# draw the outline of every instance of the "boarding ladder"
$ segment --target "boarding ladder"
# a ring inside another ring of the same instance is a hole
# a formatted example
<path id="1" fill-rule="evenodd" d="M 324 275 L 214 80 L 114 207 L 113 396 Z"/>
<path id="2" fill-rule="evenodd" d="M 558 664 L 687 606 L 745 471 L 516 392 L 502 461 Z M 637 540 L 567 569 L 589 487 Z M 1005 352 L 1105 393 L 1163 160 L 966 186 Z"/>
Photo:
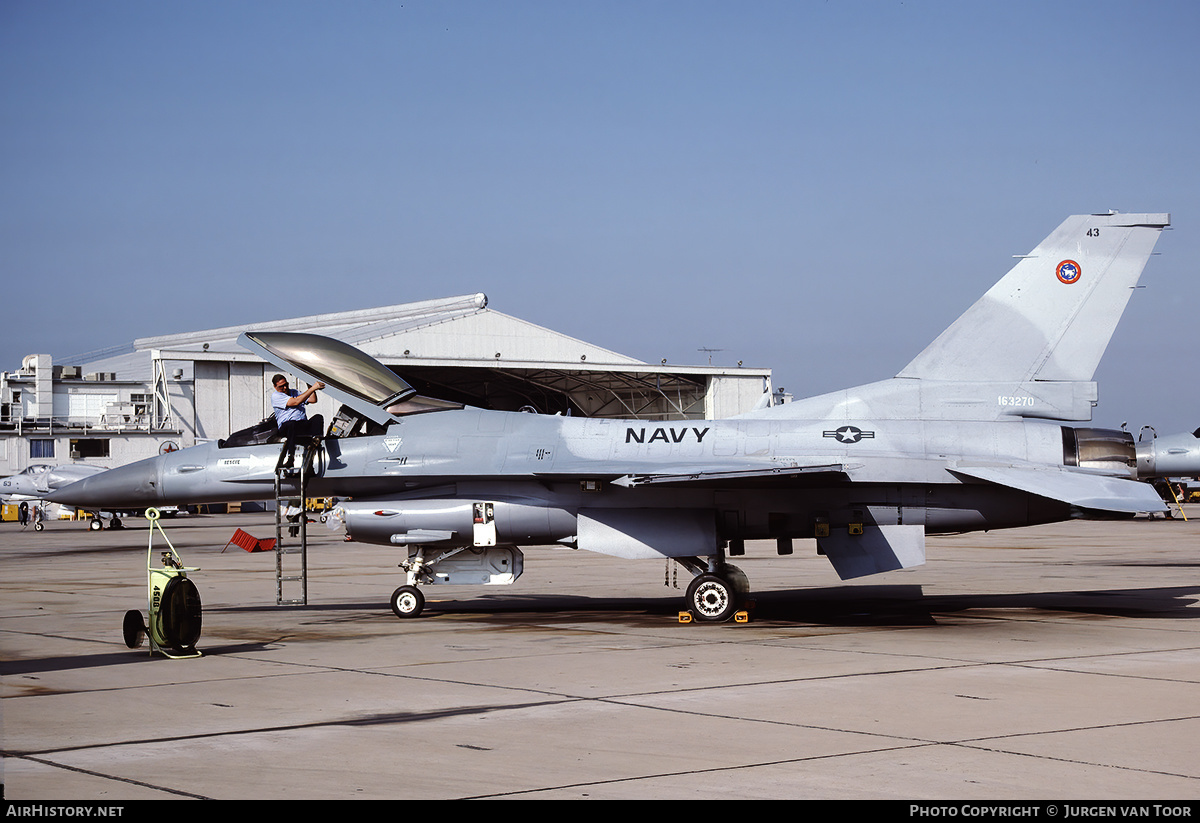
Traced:
<path id="1" fill-rule="evenodd" d="M 305 439 L 299 468 L 284 466 L 288 448 L 285 441 L 275 467 L 274 478 L 275 512 L 276 605 L 307 605 L 307 485 L 319 447 L 319 440 Z M 299 583 L 299 597 L 285 597 L 285 583 Z M 300 514 L 288 517 L 288 509 L 298 510 Z M 285 491 L 285 484 L 293 485 L 294 492 Z"/>

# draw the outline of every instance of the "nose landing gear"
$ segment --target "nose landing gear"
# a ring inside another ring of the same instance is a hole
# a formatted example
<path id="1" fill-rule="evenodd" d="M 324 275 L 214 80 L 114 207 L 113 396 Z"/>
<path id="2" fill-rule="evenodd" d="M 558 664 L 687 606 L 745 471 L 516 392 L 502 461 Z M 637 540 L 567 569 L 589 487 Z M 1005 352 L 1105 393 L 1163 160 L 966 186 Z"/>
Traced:
<path id="1" fill-rule="evenodd" d="M 415 585 L 405 585 L 396 589 L 391 598 L 391 608 L 396 616 L 403 619 L 419 616 L 424 606 L 424 597 L 421 591 Z"/>

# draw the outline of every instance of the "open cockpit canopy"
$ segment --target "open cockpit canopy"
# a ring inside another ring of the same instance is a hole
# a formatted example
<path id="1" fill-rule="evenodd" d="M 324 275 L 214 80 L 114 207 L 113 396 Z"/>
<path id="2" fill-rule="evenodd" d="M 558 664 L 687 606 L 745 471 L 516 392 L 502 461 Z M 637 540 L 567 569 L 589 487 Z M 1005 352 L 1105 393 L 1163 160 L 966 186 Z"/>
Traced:
<path id="1" fill-rule="evenodd" d="M 312 382 L 320 381 L 326 385 L 325 391 L 332 397 L 378 424 L 384 425 L 395 416 L 424 412 L 460 408 L 458 404 L 418 396 L 415 389 L 389 368 L 361 350 L 339 340 L 314 334 L 283 332 L 246 332 L 238 338 L 240 344 L 281 369 L 293 372 Z"/>

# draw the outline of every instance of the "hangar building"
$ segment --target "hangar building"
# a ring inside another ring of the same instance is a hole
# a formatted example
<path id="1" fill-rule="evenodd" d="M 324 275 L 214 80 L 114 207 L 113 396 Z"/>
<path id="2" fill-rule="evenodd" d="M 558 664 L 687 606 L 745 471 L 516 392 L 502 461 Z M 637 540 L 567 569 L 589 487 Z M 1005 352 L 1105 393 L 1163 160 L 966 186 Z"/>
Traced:
<path id="1" fill-rule="evenodd" d="M 30 465 L 75 462 L 112 467 L 228 435 L 270 415 L 270 377 L 277 369 L 236 344 L 237 337 L 246 330 L 309 332 L 329 336 L 358 347 L 395 370 L 421 394 L 490 409 L 596 417 L 651 419 L 697 419 L 726 417 L 745 412 L 772 395 L 770 369 L 648 364 L 493 310 L 480 294 L 138 339 L 127 345 L 74 358 L 69 365 L 56 365 L 48 354 L 26 356 L 19 371 L 0 373 L 0 475 L 16 474 Z M 336 410 L 331 399 L 323 398 L 310 411 L 331 420 Z"/>

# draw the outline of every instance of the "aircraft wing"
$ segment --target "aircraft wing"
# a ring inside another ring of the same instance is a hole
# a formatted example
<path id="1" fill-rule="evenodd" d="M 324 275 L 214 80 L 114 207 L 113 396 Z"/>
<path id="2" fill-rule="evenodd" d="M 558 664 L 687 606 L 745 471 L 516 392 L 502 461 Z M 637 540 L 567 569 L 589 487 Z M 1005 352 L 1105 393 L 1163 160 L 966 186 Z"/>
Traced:
<path id="1" fill-rule="evenodd" d="M 960 466 L 955 467 L 952 472 L 1088 509 L 1124 513 L 1156 512 L 1167 511 L 1167 506 L 1157 492 L 1147 483 L 1114 476 L 1055 468 L 1041 468 L 1006 466 Z"/>

